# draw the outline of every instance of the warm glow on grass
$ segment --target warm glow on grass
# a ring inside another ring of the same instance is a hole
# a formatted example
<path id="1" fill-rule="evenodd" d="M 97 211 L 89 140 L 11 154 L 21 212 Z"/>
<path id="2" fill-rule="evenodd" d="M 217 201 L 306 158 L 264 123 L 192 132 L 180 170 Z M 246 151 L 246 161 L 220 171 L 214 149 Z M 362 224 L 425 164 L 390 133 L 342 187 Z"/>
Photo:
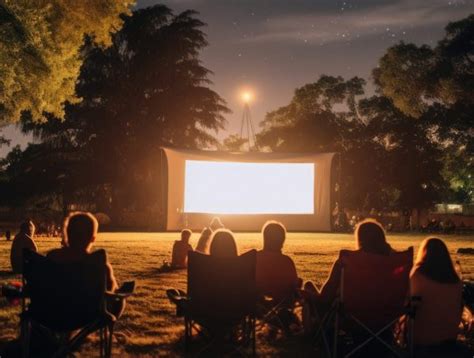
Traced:
<path id="1" fill-rule="evenodd" d="M 196 161 L 186 160 L 185 175 L 184 212 L 226 214 L 314 214 L 314 185 L 315 165 L 311 163 L 255 163 Z"/>

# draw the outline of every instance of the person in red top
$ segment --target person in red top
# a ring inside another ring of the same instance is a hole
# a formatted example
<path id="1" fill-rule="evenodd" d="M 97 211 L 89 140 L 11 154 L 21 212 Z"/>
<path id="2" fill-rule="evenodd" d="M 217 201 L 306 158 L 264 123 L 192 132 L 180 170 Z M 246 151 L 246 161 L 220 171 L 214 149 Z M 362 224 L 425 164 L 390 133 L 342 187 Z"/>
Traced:
<path id="1" fill-rule="evenodd" d="M 188 252 L 193 250 L 192 246 L 188 243 L 192 234 L 192 231 L 188 229 L 181 230 L 181 240 L 174 243 L 172 253 L 172 257 L 171 268 L 186 268 L 187 266 Z"/>
<path id="2" fill-rule="evenodd" d="M 301 279 L 298 278 L 295 265 L 292 259 L 288 256 L 282 253 L 283 246 L 286 236 L 286 229 L 282 223 L 275 221 L 267 221 L 262 228 L 263 240 L 264 244 L 263 249 L 257 252 L 256 277 L 257 288 L 261 296 L 269 296 L 275 300 L 280 301 L 291 297 L 301 285 Z"/>

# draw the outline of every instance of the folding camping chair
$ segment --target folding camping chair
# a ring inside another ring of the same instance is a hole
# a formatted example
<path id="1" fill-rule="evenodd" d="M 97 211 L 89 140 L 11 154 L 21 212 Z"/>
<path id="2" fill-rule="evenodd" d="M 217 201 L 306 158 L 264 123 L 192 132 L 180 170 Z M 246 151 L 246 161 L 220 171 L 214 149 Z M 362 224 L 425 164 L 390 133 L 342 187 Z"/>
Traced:
<path id="1" fill-rule="evenodd" d="M 399 323 L 401 318 L 406 320 L 406 325 L 410 327 L 409 321 L 410 315 L 407 304 L 407 295 L 409 291 L 409 275 L 413 262 L 413 247 L 403 252 L 394 252 L 387 256 L 377 255 L 359 251 L 342 250 L 339 257 L 342 267 L 340 286 L 337 298 L 326 314 L 321 317 L 320 324 L 316 331 L 315 338 L 323 343 L 329 357 L 350 357 L 364 349 L 369 349 L 368 345 L 376 342 L 387 351 L 399 357 L 403 357 L 412 353 L 410 336 L 404 340 L 408 347 L 399 347 L 393 339 L 392 329 Z M 347 333 L 360 339 L 352 345 L 350 351 L 339 354 L 341 332 Z M 332 331 L 332 348 L 329 343 L 328 331 Z"/>
<path id="2" fill-rule="evenodd" d="M 296 288 L 287 292 L 287 295 L 275 297 L 271 295 L 260 296 L 257 305 L 257 325 L 259 329 L 268 326 L 282 332 L 287 335 L 291 334 L 291 324 L 296 323 L 300 324 L 296 310 L 301 307 L 301 298 L 299 294 L 300 290 Z"/>
<path id="3" fill-rule="evenodd" d="M 193 252 L 188 253 L 188 272 L 187 297 L 184 305 L 185 331 L 185 347 L 188 352 L 193 336 L 194 331 L 208 339 L 208 344 L 199 352 L 204 352 L 212 346 L 219 345 L 219 350 L 228 344 L 232 350 L 244 354 L 246 348 L 251 347 L 251 355 L 255 356 L 255 321 L 256 299 L 255 269 L 256 263 L 256 251 L 252 250 L 238 257 L 220 258 Z"/>
<path id="4" fill-rule="evenodd" d="M 104 250 L 98 250 L 78 263 L 58 264 L 43 256 L 28 250 L 24 250 L 23 257 L 23 281 L 25 296 L 22 300 L 21 327 L 22 356 L 27 358 L 30 354 L 31 334 L 35 329 L 48 332 L 48 337 L 55 340 L 57 348 L 52 357 L 61 357 L 78 348 L 90 333 L 100 331 L 100 356 L 110 357 L 112 346 L 112 339 L 114 324 L 117 318 L 106 310 L 105 295 L 115 300 L 122 300 L 131 294 L 112 294 L 106 292 L 106 254 Z"/>
<path id="5" fill-rule="evenodd" d="M 273 330 L 280 331 L 287 335 L 291 334 L 291 326 L 300 323 L 295 311 L 301 306 L 301 298 L 299 286 L 301 286 L 301 282 L 297 282 L 296 274 L 293 262 L 287 257 L 278 253 L 261 251 L 257 253 L 257 289 L 259 297 L 257 307 L 257 328 L 263 328 L 267 326 Z"/>

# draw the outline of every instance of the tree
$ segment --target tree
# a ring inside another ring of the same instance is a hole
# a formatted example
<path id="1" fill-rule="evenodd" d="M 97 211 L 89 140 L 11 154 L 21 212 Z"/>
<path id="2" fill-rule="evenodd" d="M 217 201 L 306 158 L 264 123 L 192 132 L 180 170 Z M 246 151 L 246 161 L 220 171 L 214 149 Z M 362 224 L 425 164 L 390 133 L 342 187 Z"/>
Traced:
<path id="1" fill-rule="evenodd" d="M 440 175 L 441 165 L 440 151 L 427 135 L 429 126 L 423 121 L 418 121 L 399 110 L 389 98 L 382 96 L 363 98 L 364 81 L 358 78 L 346 81 L 340 77 L 321 76 L 317 82 L 306 85 L 296 90 L 290 104 L 268 114 L 263 123 L 263 130 L 260 135 L 260 143 L 267 145 L 273 150 L 291 152 L 295 151 L 336 152 L 340 154 L 340 179 L 338 185 L 340 205 L 361 210 L 391 210 L 428 207 L 432 204 L 446 184 Z"/>
<path id="2" fill-rule="evenodd" d="M 424 123 L 426 132 L 431 142 L 436 144 L 443 152 L 439 154 L 445 165 L 442 172 L 446 180 L 450 181 L 451 191 L 446 192 L 444 199 L 465 202 L 474 201 L 472 176 L 474 157 L 474 97 L 471 92 L 474 87 L 474 14 L 464 19 L 447 25 L 445 37 L 433 48 L 401 43 L 388 49 L 385 55 L 380 59 L 378 68 L 373 71 L 375 81 L 379 91 L 392 100 L 396 107 L 406 114 L 417 118 Z"/>
<path id="3" fill-rule="evenodd" d="M 120 29 L 124 20 L 119 15 L 130 13 L 130 7 L 134 4 L 134 0 L 83 0 L 79 1 L 67 0 L 42 1 L 38 0 L 1 0 L 0 6 L 0 122 L 17 122 L 23 112 L 28 111 L 35 122 L 46 121 L 45 113 L 49 113 L 60 119 L 64 118 L 64 107 L 66 103 L 78 103 L 80 99 L 75 92 L 76 83 L 84 57 L 80 51 L 86 34 L 98 45 L 107 46 L 111 44 L 110 34 Z"/>
<path id="4" fill-rule="evenodd" d="M 223 128 L 225 121 L 223 114 L 228 110 L 219 95 L 207 87 L 210 71 L 203 67 L 199 60 L 199 52 L 207 43 L 201 28 L 204 24 L 195 17 L 195 12 L 188 11 L 175 15 L 165 6 L 159 5 L 135 11 L 131 17 L 126 18 L 122 29 L 113 36 L 112 45 L 108 48 L 97 47 L 89 40 L 84 49 L 86 55 L 77 86 L 77 92 L 83 99 L 82 103 L 66 106 L 66 122 L 50 121 L 39 125 L 31 120 L 23 120 L 23 130 L 35 133 L 38 138 L 58 151 L 80 153 L 81 170 L 78 176 L 89 180 L 98 185 L 113 184 L 113 204 L 115 208 L 128 208 L 143 209 L 156 205 L 160 196 L 160 147 L 165 146 L 177 146 L 183 148 L 203 148 L 217 143 L 211 132 Z M 76 184 L 76 191 L 85 185 L 83 180 L 70 179 L 71 184 Z M 77 174 L 71 173 L 67 178 L 73 178 Z"/>
<path id="5" fill-rule="evenodd" d="M 275 151 L 287 151 L 291 150 L 304 151 L 341 151 L 346 144 L 347 139 L 356 128 L 359 120 L 355 104 L 356 98 L 364 93 L 363 88 L 365 81 L 357 77 L 346 81 L 341 77 L 321 76 L 318 81 L 296 89 L 290 104 L 268 113 L 261 125 L 262 130 L 258 137 L 258 142 L 262 145 L 271 147 Z"/>

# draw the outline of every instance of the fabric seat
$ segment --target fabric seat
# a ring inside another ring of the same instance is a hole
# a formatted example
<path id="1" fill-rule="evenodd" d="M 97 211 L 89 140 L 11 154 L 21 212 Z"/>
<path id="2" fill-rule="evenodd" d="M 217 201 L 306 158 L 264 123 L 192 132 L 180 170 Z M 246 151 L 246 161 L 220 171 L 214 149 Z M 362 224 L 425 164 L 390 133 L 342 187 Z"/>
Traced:
<path id="1" fill-rule="evenodd" d="M 57 335 L 63 338 L 53 356 L 62 356 L 79 347 L 84 340 L 90 333 L 100 330 L 100 350 L 101 356 L 110 356 L 111 350 L 113 329 L 116 317 L 107 311 L 105 299 L 107 295 L 114 299 L 124 300 L 129 295 L 106 293 L 106 254 L 104 250 L 99 250 L 89 255 L 83 260 L 79 262 L 64 264 L 57 263 L 43 256 L 28 250 L 24 250 L 23 281 L 25 292 L 22 305 L 21 324 L 21 332 L 23 356 L 29 356 L 30 340 L 32 328 L 40 327 L 49 331 L 52 336 Z M 76 334 L 72 335 L 76 330 L 80 330 Z"/>
<path id="2" fill-rule="evenodd" d="M 242 348 L 251 347 L 251 354 L 255 355 L 255 327 L 256 293 L 255 273 L 256 261 L 256 251 L 252 250 L 238 257 L 223 258 L 206 255 L 196 252 L 190 252 L 188 259 L 188 277 L 186 302 L 183 306 L 185 322 L 185 341 L 186 349 L 190 349 L 190 344 L 193 337 L 193 332 L 196 331 L 207 337 L 209 345 L 202 350 L 204 350 L 215 344 L 222 345 L 232 343 L 234 348 L 243 352 Z M 234 337 L 236 332 L 239 332 L 238 337 Z"/>

